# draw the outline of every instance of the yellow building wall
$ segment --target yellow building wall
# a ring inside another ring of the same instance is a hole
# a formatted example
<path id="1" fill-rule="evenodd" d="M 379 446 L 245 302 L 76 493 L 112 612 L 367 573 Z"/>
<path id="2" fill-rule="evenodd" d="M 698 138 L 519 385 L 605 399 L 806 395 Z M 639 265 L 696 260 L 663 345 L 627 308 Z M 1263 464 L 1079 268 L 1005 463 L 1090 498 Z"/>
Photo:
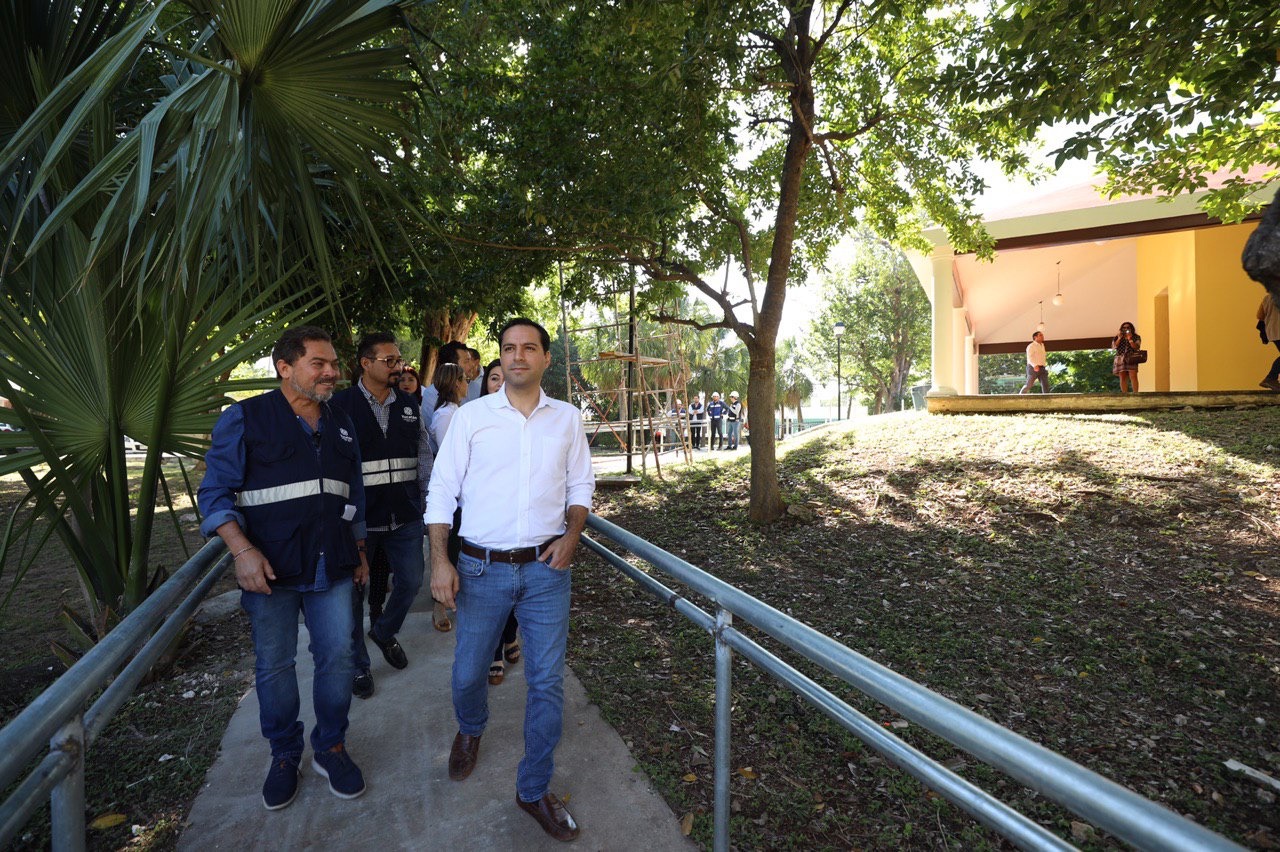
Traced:
<path id="1" fill-rule="evenodd" d="M 1275 346 L 1262 346 L 1255 329 L 1257 307 L 1264 293 L 1262 286 L 1249 279 L 1241 267 L 1241 253 L 1248 237 L 1256 227 L 1256 222 L 1237 225 L 1212 227 L 1195 231 L 1195 278 L 1197 337 L 1200 342 L 1197 355 L 1198 390 L 1255 390 L 1276 356 Z"/>
<path id="2" fill-rule="evenodd" d="M 1196 235 L 1193 230 L 1144 236 L 1136 239 L 1136 278 L 1138 313 L 1132 320 L 1149 354 L 1149 361 L 1139 369 L 1139 382 L 1141 390 L 1160 391 L 1186 391 L 1198 389 L 1198 303 L 1196 297 Z M 1167 339 L 1164 339 L 1164 322 L 1157 322 L 1156 312 L 1157 298 L 1167 290 L 1168 318 Z M 1165 375 L 1167 369 L 1168 388 L 1158 386 L 1157 377 Z M 1113 324 L 1117 330 L 1124 318 L 1120 318 Z"/>

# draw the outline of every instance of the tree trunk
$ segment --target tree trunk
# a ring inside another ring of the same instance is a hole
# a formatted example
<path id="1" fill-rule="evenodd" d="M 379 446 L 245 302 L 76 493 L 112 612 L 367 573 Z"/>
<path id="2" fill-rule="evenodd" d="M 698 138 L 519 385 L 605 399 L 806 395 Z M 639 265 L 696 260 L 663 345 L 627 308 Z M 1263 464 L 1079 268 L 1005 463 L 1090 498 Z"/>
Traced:
<path id="1" fill-rule="evenodd" d="M 813 144 L 808 129 L 814 126 L 815 104 L 811 73 L 816 44 L 809 39 L 811 6 L 805 5 L 793 10 L 787 37 L 776 44 L 774 49 L 792 86 L 789 97 L 791 111 L 788 139 L 779 180 L 779 192 L 765 290 L 752 334 L 739 336 L 746 339 L 750 362 L 749 396 L 754 406 L 765 401 L 769 420 L 773 420 L 776 396 L 776 341 L 788 284 L 805 164 Z M 758 448 L 753 439 L 749 518 L 755 523 L 771 523 L 786 514 L 778 480 L 774 424 L 769 422 L 762 431 L 765 442 Z"/>
<path id="2" fill-rule="evenodd" d="M 452 313 L 445 309 L 428 309 L 423 315 L 421 328 L 422 332 L 422 347 L 419 360 L 419 374 L 424 385 L 432 382 L 438 348 L 445 343 L 455 341 L 467 342 L 478 315 L 473 312 L 462 312 Z"/>
<path id="3" fill-rule="evenodd" d="M 752 407 L 759 415 L 759 422 L 753 417 L 751 443 L 751 469 L 749 518 L 752 522 L 766 524 L 781 518 L 785 512 L 777 472 L 775 422 L 776 399 L 774 338 L 770 337 L 768 344 L 757 341 L 749 345 L 750 365 L 747 395 Z"/>

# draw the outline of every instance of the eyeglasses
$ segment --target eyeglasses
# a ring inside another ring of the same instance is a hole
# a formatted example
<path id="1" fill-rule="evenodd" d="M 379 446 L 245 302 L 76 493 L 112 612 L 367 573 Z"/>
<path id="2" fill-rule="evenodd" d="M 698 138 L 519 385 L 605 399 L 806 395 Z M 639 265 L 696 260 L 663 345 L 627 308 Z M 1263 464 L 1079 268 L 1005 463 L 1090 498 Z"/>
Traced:
<path id="1" fill-rule="evenodd" d="M 389 368 L 393 368 L 404 363 L 404 359 L 400 356 L 385 356 L 373 358 L 370 360 L 385 362 Z"/>

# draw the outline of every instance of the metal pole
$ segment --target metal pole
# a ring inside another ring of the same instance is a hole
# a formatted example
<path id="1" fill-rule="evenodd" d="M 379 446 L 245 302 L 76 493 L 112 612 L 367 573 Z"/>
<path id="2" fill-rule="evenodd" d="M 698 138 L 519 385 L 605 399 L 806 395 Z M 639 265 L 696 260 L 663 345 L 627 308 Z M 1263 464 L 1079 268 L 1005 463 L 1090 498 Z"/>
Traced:
<path id="1" fill-rule="evenodd" d="M 53 790 L 50 797 L 51 815 L 51 845 L 54 850 L 78 852 L 85 849 L 85 733 L 82 714 L 77 714 L 62 727 L 50 740 L 51 751 L 61 751 L 71 754 L 75 760 L 74 766 Z"/>
<path id="2" fill-rule="evenodd" d="M 729 852 L 730 791 L 730 757 L 732 702 L 732 649 L 725 638 L 724 631 L 732 627 L 733 613 L 718 607 L 716 616 L 715 643 L 716 696 L 715 701 L 714 804 L 714 826 L 713 849 L 717 852 Z"/>
<path id="3" fill-rule="evenodd" d="M 629 399 L 627 407 L 627 431 L 628 435 L 627 448 L 627 461 L 626 470 L 627 474 L 633 474 L 633 465 L 632 454 L 635 446 L 633 426 L 631 422 L 633 406 L 629 400 L 636 385 L 637 353 L 636 300 L 636 274 L 633 266 L 630 275 L 628 330 L 628 351 L 630 355 L 630 360 L 626 362 L 627 381 L 626 386 L 626 394 Z"/>
<path id="4" fill-rule="evenodd" d="M 563 262 L 558 260 L 558 266 L 562 320 L 562 332 L 564 343 L 566 401 L 573 405 L 571 371 L 571 356 L 570 333 L 568 322 L 567 309 L 564 293 Z"/>
<path id="5" fill-rule="evenodd" d="M 837 335 L 837 420 L 841 419 L 842 412 L 841 407 L 841 341 L 842 335 Z"/>

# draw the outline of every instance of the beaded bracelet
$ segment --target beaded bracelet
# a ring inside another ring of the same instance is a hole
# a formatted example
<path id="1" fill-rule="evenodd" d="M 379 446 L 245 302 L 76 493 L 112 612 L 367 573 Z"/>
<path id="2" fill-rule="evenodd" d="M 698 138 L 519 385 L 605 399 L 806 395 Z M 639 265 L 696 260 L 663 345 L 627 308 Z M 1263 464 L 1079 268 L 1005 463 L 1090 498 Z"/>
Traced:
<path id="1" fill-rule="evenodd" d="M 233 554 L 233 561 L 248 551 L 256 549 L 256 546 L 250 545 L 245 548 Z"/>

